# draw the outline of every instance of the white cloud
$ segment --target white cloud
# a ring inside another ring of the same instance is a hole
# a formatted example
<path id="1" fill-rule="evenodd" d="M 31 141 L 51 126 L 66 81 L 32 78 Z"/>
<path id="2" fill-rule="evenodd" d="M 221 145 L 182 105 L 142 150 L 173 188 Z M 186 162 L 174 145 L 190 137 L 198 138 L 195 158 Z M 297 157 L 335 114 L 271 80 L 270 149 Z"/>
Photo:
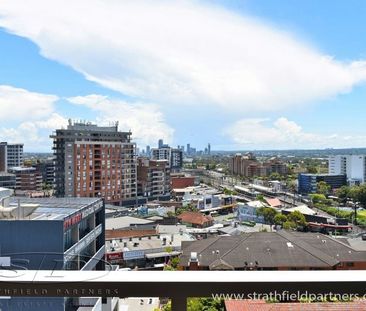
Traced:
<path id="1" fill-rule="evenodd" d="M 25 149 L 28 150 L 44 152 L 50 152 L 51 140 L 49 136 L 54 129 L 64 127 L 67 125 L 67 119 L 57 113 L 54 112 L 49 115 L 39 120 L 33 121 L 26 121 L 20 122 L 17 127 L 4 127 L 0 128 L 0 135 L 2 141 L 7 141 L 13 143 L 25 143 Z"/>
<path id="2" fill-rule="evenodd" d="M 170 126 L 166 124 L 163 115 L 160 111 L 158 106 L 153 104 L 131 103 L 116 99 L 111 99 L 106 96 L 91 94 L 91 95 L 68 98 L 69 102 L 77 105 L 81 105 L 89 108 L 97 113 L 97 120 L 98 124 L 107 124 L 111 122 L 119 121 L 119 129 L 123 131 L 132 130 L 133 140 L 142 144 L 152 144 L 156 145 L 158 139 L 163 138 L 166 142 L 171 143 L 174 131 Z"/>
<path id="3" fill-rule="evenodd" d="M 281 117 L 271 123 L 269 119 L 243 119 L 236 122 L 224 130 L 224 135 L 228 137 L 235 145 L 237 149 L 285 149 L 296 148 L 300 149 L 315 148 L 327 148 L 332 147 L 336 148 L 355 147 L 363 147 L 366 140 L 366 135 L 351 136 L 335 134 L 327 135 L 323 135 L 304 131 L 298 124 L 283 117 Z"/>
<path id="4" fill-rule="evenodd" d="M 58 100 L 57 96 L 31 92 L 27 90 L 6 85 L 0 85 L 0 120 L 35 120 L 49 115 L 54 109 L 54 103 Z"/>
<path id="5" fill-rule="evenodd" d="M 290 34 L 257 20 L 236 14 L 225 9 L 194 1 L 140 0 L 111 1 L 88 0 L 71 1 L 59 0 L 33 0 L 31 6 L 27 0 L 1 0 L 0 5 L 0 25 L 9 31 L 28 38 L 37 44 L 44 56 L 69 65 L 89 79 L 109 88 L 140 99 L 168 105 L 175 104 L 212 104 L 231 109 L 271 110 L 284 108 L 350 91 L 353 86 L 366 80 L 366 63 L 362 61 L 343 63 L 336 60 Z"/>
<path id="6" fill-rule="evenodd" d="M 14 143 L 25 143 L 25 149 L 30 150 L 49 151 L 51 143 L 49 136 L 51 130 L 66 124 L 66 119 L 54 111 L 56 110 L 55 103 L 59 100 L 58 96 L 33 92 L 28 90 L 7 85 L 0 85 L 0 119 L 2 122 L 0 129 L 0 135 L 1 141 L 8 141 Z"/>

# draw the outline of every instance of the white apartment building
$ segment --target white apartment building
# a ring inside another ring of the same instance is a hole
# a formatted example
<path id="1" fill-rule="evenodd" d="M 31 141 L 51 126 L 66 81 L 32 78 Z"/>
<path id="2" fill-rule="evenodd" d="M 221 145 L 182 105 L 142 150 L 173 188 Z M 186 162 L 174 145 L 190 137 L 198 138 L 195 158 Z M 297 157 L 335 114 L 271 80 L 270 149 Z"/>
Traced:
<path id="1" fill-rule="evenodd" d="M 23 166 L 23 144 L 10 144 L 6 142 L 1 142 L 0 145 L 0 171 L 5 171 L 10 168 Z"/>
<path id="2" fill-rule="evenodd" d="M 366 179 L 366 155 L 334 155 L 329 157 L 329 162 L 328 166 L 329 170 L 329 174 L 343 174 L 347 176 L 347 180 L 350 185 L 361 184 L 365 183 Z"/>

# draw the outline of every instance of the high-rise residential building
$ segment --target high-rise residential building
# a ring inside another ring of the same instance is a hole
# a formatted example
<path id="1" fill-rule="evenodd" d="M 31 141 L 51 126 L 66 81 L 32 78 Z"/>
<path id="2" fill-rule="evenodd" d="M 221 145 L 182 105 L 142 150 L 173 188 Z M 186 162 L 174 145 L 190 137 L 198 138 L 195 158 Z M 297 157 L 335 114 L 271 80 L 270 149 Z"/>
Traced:
<path id="1" fill-rule="evenodd" d="M 366 155 L 333 155 L 329 157 L 328 167 L 329 169 L 329 174 L 336 175 L 343 174 L 341 175 L 346 175 L 348 183 L 352 185 L 353 184 L 362 184 L 366 182 Z"/>
<path id="2" fill-rule="evenodd" d="M 0 145 L 0 171 L 5 171 L 10 168 L 13 167 L 18 167 L 23 166 L 23 160 L 24 162 L 23 153 L 23 144 L 10 144 L 6 142 L 1 142 Z"/>
<path id="3" fill-rule="evenodd" d="M 281 175 L 287 175 L 288 171 L 287 165 L 277 158 L 272 158 L 263 163 L 259 162 L 256 158 L 252 153 L 246 153 L 245 155 L 237 154 L 230 159 L 229 165 L 229 169 L 232 174 L 247 177 L 261 177 L 268 176 L 273 173 L 278 173 Z"/>
<path id="4" fill-rule="evenodd" d="M 67 129 L 58 129 L 51 137 L 54 141 L 55 173 L 55 185 L 56 195 L 60 197 L 104 197 L 107 203 L 118 205 L 134 205 L 137 193 L 136 168 L 136 147 L 135 143 L 131 142 L 131 132 L 122 132 L 118 130 L 118 123 L 112 126 L 104 127 L 89 123 L 73 123 L 70 119 Z"/>
<path id="5" fill-rule="evenodd" d="M 168 161 L 168 165 L 172 172 L 176 172 L 180 171 L 183 165 L 183 154 L 182 150 L 174 148 L 168 147 L 164 147 L 162 148 L 152 148 L 151 151 L 152 155 L 152 159 L 157 160 L 166 160 Z"/>
<path id="6" fill-rule="evenodd" d="M 51 198 L 33 199 L 17 197 L 9 197 L 10 193 L 2 191 L 0 195 L 0 238 L 2 266 L 10 269 L 43 270 L 51 270 L 58 273 L 54 270 L 81 270 L 85 271 L 98 270 L 105 270 L 105 208 L 104 201 L 100 198 Z M 7 297 L 6 300 L 1 300 L 0 307 L 5 310 L 49 311 L 82 310 L 78 307 L 83 305 L 83 298 L 19 297 Z M 89 305 L 92 310 L 91 302 L 89 298 Z"/>
<path id="7" fill-rule="evenodd" d="M 146 197 L 153 199 L 169 199 L 170 197 L 171 186 L 170 171 L 169 165 L 167 160 L 153 160 L 146 158 L 138 158 L 137 174 L 138 186 L 138 195 Z"/>

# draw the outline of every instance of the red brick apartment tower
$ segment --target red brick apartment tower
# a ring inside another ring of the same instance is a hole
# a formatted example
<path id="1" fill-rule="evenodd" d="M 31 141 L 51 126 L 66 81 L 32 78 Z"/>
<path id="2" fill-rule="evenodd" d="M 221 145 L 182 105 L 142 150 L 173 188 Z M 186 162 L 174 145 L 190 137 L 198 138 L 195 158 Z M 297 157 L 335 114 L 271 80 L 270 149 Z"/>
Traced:
<path id="1" fill-rule="evenodd" d="M 72 197 L 104 197 L 107 203 L 118 205 L 131 204 L 136 200 L 137 187 L 136 176 L 136 144 L 131 142 L 131 132 L 118 132 L 118 122 L 114 126 L 102 127 L 89 123 L 72 123 L 70 120 L 67 129 L 59 129 L 50 137 L 54 139 L 55 171 L 55 182 L 56 192 L 58 196 Z"/>

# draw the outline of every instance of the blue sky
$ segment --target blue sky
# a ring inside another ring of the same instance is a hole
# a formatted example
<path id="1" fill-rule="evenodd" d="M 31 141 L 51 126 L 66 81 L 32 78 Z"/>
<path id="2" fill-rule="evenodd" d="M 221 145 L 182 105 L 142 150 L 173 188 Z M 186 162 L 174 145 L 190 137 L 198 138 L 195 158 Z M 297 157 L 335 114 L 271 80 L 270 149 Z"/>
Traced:
<path id="1" fill-rule="evenodd" d="M 48 137 L 55 127 L 65 126 L 67 118 L 88 120 L 102 124 L 118 120 L 121 130 L 132 130 L 135 139 L 142 148 L 147 144 L 154 145 L 160 136 L 173 145 L 188 144 L 203 149 L 209 141 L 213 149 L 237 150 L 297 148 L 366 147 L 366 131 L 364 124 L 366 89 L 366 42 L 363 38 L 366 28 L 366 3 L 362 1 L 316 0 L 298 1 L 283 0 L 211 1 L 155 1 L 106 1 L 54 1 L 34 0 L 34 7 L 25 9 L 25 0 L 4 0 L 0 4 L 0 140 L 24 142 L 26 151 L 51 151 L 51 141 Z"/>

